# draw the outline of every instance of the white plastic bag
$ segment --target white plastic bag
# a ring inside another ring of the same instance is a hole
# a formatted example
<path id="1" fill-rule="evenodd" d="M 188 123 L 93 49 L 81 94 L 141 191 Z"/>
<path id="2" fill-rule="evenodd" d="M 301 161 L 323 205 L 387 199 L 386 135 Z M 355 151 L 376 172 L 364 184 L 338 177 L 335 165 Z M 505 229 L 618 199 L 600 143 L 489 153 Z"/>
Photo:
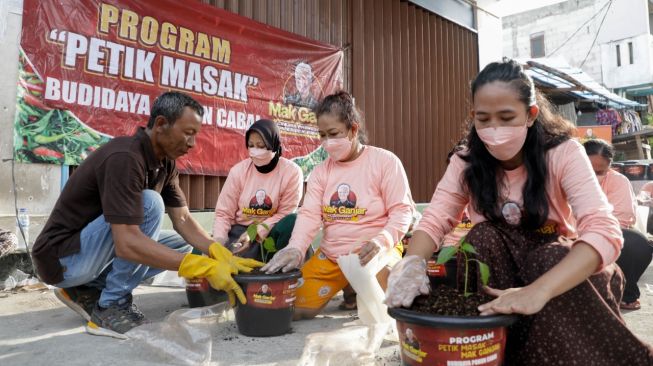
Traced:
<path id="1" fill-rule="evenodd" d="M 392 323 L 393 319 L 387 314 L 387 307 L 383 302 L 385 297 L 383 291 L 376 278 L 376 274 L 385 266 L 389 259 L 389 252 L 386 250 L 380 252 L 369 262 L 365 266 L 361 266 L 358 254 L 352 254 L 341 256 L 337 259 L 337 263 L 350 284 L 357 294 L 358 317 L 363 325 L 372 325 L 380 323 Z"/>
<path id="2" fill-rule="evenodd" d="M 170 314 L 164 321 L 140 326 L 126 333 L 133 345 L 139 347 L 144 343 L 151 351 L 152 356 L 160 358 L 161 363 L 169 364 L 194 365 L 208 365 L 211 359 L 212 345 L 211 330 L 218 324 L 226 321 L 230 307 L 228 302 L 225 302 L 206 307 L 187 309 L 180 309 Z"/>
<path id="3" fill-rule="evenodd" d="M 650 208 L 648 206 L 644 206 L 638 205 L 636 211 L 636 222 L 634 226 L 634 228 L 641 232 L 642 234 L 646 235 L 647 233 L 647 225 L 649 213 Z"/>

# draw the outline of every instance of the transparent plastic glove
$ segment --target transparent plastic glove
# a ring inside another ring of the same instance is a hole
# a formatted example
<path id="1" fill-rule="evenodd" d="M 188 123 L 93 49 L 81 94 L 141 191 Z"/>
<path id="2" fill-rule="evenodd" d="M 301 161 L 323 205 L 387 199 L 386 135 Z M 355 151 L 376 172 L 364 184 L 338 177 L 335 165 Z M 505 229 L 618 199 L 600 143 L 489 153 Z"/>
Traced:
<path id="1" fill-rule="evenodd" d="M 297 268 L 301 265 L 303 255 L 300 250 L 292 247 L 286 247 L 281 250 L 273 257 L 271 261 L 261 268 L 261 270 L 269 274 L 274 273 L 281 269 L 284 273 Z"/>
<path id="2" fill-rule="evenodd" d="M 235 306 L 235 297 L 238 297 L 241 303 L 246 303 L 246 298 L 242 290 L 232 277 L 232 269 L 227 265 L 217 260 L 203 256 L 191 254 L 187 254 L 181 262 L 178 272 L 179 276 L 189 279 L 200 278 L 206 278 L 211 286 L 216 289 L 225 291 L 229 297 L 230 304 Z"/>
<path id="3" fill-rule="evenodd" d="M 638 202 L 639 205 L 646 206 L 652 206 L 651 204 L 652 200 L 651 195 L 649 192 L 645 191 L 640 191 L 636 198 Z"/>
<path id="4" fill-rule="evenodd" d="M 219 243 L 216 242 L 210 245 L 209 250 L 209 257 L 229 266 L 232 274 L 236 274 L 240 272 L 249 273 L 255 268 L 262 267 L 264 263 L 251 259 L 234 256 L 230 251 Z"/>
<path id="5" fill-rule="evenodd" d="M 427 295 L 430 291 L 430 283 L 426 271 L 426 261 L 422 258 L 416 255 L 409 255 L 404 258 L 394 266 L 389 277 L 385 301 L 388 307 L 409 307 L 412 303 L 415 297 L 421 294 Z"/>
<path id="6" fill-rule="evenodd" d="M 251 246 L 251 241 L 248 233 L 244 232 L 238 239 L 238 240 L 231 245 L 231 249 L 232 253 L 237 255 L 237 254 L 246 250 Z"/>

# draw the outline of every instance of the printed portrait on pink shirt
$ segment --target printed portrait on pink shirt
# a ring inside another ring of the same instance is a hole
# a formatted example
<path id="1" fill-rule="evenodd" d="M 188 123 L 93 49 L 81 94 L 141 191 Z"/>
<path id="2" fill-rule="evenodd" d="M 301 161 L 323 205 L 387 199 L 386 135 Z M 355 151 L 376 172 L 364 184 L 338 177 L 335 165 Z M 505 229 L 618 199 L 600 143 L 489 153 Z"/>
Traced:
<path id="1" fill-rule="evenodd" d="M 343 183 L 338 185 L 337 190 L 330 198 L 330 206 L 337 207 L 356 208 L 357 198 L 355 194 L 351 189 L 350 185 Z"/>
<path id="2" fill-rule="evenodd" d="M 506 222 L 510 225 L 514 226 L 518 226 L 521 222 L 522 216 L 522 212 L 517 203 L 509 201 L 503 204 L 502 210 L 502 214 Z"/>
<path id="3" fill-rule="evenodd" d="M 272 200 L 266 193 L 264 189 L 258 189 L 255 194 L 250 201 L 249 206 L 252 209 L 272 210 Z"/>

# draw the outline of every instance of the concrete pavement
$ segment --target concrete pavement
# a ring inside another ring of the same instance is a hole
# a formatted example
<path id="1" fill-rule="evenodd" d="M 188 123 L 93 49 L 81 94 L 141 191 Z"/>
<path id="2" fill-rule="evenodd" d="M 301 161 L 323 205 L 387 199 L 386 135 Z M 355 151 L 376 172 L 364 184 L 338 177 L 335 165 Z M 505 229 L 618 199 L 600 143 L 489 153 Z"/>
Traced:
<path id="1" fill-rule="evenodd" d="M 114 365 L 118 364 L 149 365 L 174 364 L 174 360 L 167 359 L 137 342 L 88 335 L 84 331 L 82 319 L 64 306 L 48 290 L 23 293 L 0 293 L 0 365 Z M 239 334 L 233 321 L 219 324 L 212 330 L 212 365 L 222 365 L 285 366 L 296 365 L 301 356 L 306 336 L 312 333 L 340 329 L 346 323 L 355 319 L 355 312 L 337 311 L 340 296 L 330 302 L 324 314 L 313 320 L 293 322 L 293 332 L 282 337 L 262 338 L 250 338 Z M 135 301 L 151 321 L 160 321 L 173 311 L 187 306 L 185 292 L 181 289 L 146 286 L 140 286 L 135 293 Z M 642 309 L 625 313 L 624 317 L 629 327 L 646 342 L 653 343 L 653 293 L 646 288 L 646 283 L 653 284 L 653 266 L 649 268 L 640 281 Z M 377 365 L 399 365 L 398 347 L 396 343 L 384 342 L 376 358 Z"/>

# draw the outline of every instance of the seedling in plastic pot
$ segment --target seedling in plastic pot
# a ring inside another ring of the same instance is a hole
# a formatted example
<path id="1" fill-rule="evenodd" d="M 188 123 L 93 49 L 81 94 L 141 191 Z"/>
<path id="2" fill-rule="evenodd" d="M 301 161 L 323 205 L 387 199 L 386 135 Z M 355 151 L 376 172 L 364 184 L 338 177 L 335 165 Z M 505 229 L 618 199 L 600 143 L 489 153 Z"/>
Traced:
<path id="1" fill-rule="evenodd" d="M 475 248 L 470 243 L 466 242 L 465 237 L 463 237 L 457 246 L 445 247 L 441 249 L 437 259 L 437 264 L 443 264 L 447 262 L 452 258 L 459 253 L 462 253 L 465 261 L 464 288 L 464 296 L 467 297 L 472 294 L 468 291 L 468 282 L 469 262 L 474 260 L 478 264 L 482 284 L 487 286 L 490 275 L 489 267 L 484 263 L 475 258 L 470 258 L 471 255 L 477 255 Z"/>
<path id="2" fill-rule="evenodd" d="M 263 262 L 267 263 L 268 257 L 269 254 L 274 253 L 278 250 L 275 244 L 275 240 L 269 236 L 260 244 L 261 256 Z M 247 227 L 247 233 L 249 238 L 251 242 L 254 242 L 257 236 L 257 229 L 259 225 L 263 226 L 268 232 L 270 229 L 268 225 L 264 223 L 255 221 Z"/>

